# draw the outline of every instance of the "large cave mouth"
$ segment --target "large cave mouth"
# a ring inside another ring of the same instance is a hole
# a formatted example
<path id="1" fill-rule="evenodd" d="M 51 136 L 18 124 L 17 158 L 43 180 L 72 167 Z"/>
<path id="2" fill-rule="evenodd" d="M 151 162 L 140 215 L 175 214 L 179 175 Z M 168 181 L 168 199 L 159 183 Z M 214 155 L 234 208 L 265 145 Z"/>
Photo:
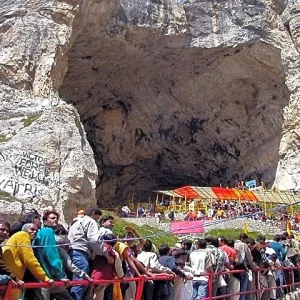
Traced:
<path id="1" fill-rule="evenodd" d="M 152 190 L 163 189 L 170 189 L 185 185 L 209 186 L 223 184 L 232 186 L 236 179 L 242 180 L 255 178 L 272 185 L 278 161 L 278 152 L 283 121 L 283 108 L 288 104 L 289 94 L 284 81 L 279 50 L 261 42 L 244 45 L 234 48 L 200 49 L 184 47 L 186 37 L 174 36 L 163 36 L 150 29 L 137 28 L 128 30 L 121 36 L 117 35 L 113 37 L 101 34 L 94 38 L 84 35 L 79 37 L 69 53 L 69 70 L 59 91 L 62 98 L 77 108 L 89 140 L 94 152 L 99 171 L 99 180 L 97 186 L 97 199 L 103 205 L 125 202 L 134 193 L 139 201 L 147 200 Z"/>

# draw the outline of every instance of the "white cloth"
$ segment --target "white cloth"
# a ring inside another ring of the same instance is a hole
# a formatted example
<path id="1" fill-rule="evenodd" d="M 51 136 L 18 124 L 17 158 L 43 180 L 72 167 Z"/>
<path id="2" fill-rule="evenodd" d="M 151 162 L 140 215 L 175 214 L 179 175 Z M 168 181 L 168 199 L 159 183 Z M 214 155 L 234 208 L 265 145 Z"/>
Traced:
<path id="1" fill-rule="evenodd" d="M 188 280 L 184 283 L 183 279 L 181 277 L 177 277 L 174 281 L 174 300 L 192 300 L 193 298 L 193 285 L 192 280 Z M 192 275 L 192 274 L 188 272 L 183 272 L 187 275 Z"/>
<path id="2" fill-rule="evenodd" d="M 227 285 L 227 294 L 235 294 L 240 292 L 240 281 L 232 275 L 231 274 L 228 282 Z M 227 299 L 232 300 L 239 300 L 240 296 L 241 295 L 234 295 L 236 296 L 231 296 Z"/>
<path id="3" fill-rule="evenodd" d="M 156 253 L 152 252 L 148 252 L 142 251 L 142 252 L 138 254 L 137 259 L 139 261 L 149 270 L 152 272 L 157 273 L 165 272 L 170 270 L 169 268 L 165 267 L 161 264 L 159 262 Z"/>
<path id="4" fill-rule="evenodd" d="M 129 207 L 127 206 L 123 206 L 121 210 L 126 213 L 130 213 L 131 211 Z"/>
<path id="5" fill-rule="evenodd" d="M 104 227 L 100 227 L 99 232 L 101 237 L 102 236 L 108 234 L 113 234 L 113 231 L 111 229 Z"/>
<path id="6" fill-rule="evenodd" d="M 208 252 L 204 249 L 200 249 L 190 253 L 189 262 L 191 267 L 194 271 L 195 274 L 198 274 L 206 272 L 212 267 L 212 254 Z M 199 275 L 201 276 L 196 276 L 192 279 L 195 280 L 200 281 L 200 280 L 204 281 L 208 281 L 208 276 L 203 276 Z"/>

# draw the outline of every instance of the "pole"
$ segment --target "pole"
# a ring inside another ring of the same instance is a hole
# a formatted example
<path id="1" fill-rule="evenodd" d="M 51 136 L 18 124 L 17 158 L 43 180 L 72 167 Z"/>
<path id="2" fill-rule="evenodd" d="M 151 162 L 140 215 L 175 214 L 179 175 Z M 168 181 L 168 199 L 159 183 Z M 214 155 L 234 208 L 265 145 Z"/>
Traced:
<path id="1" fill-rule="evenodd" d="M 137 285 L 136 295 L 135 299 L 137 300 L 141 300 L 143 295 L 143 291 L 145 282 L 145 277 L 143 276 L 141 276 L 138 281 L 138 287 Z"/>
<path id="2" fill-rule="evenodd" d="M 208 286 L 208 297 L 206 298 L 211 299 L 212 299 L 213 295 L 213 272 L 211 272 L 209 273 Z"/>

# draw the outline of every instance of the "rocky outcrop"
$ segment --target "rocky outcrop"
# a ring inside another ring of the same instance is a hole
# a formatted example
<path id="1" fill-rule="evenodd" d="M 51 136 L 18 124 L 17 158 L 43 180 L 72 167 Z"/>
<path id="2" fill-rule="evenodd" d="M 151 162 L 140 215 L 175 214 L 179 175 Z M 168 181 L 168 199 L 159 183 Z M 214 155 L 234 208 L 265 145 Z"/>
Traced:
<path id="1" fill-rule="evenodd" d="M 102 18 L 98 18 L 101 7 L 106 2 L 90 1 L 23 1 L 5 1 L 0 8 L 0 162 L 0 209 L 3 217 L 17 218 L 23 211 L 33 207 L 41 209 L 50 205 L 61 211 L 68 222 L 72 219 L 79 208 L 85 208 L 96 203 L 94 190 L 97 171 L 92 151 L 88 142 L 77 111 L 73 106 L 67 104 L 59 98 L 57 91 L 66 73 L 68 65 L 67 52 L 83 27 L 101 27 L 101 21 L 109 15 L 109 9 L 112 5 L 107 1 L 107 9 L 101 12 L 108 12 Z"/>
<path id="2" fill-rule="evenodd" d="M 289 75 L 294 83 L 297 76 L 298 68 L 291 69 L 289 61 L 297 61 L 299 57 L 287 26 L 280 16 L 286 13 L 285 3 L 257 1 L 180 1 L 155 1 L 123 0 L 117 16 L 103 31 L 79 36 L 69 54 L 69 71 L 60 90 L 62 98 L 73 103 L 77 107 L 94 151 L 99 171 L 99 181 L 97 189 L 98 200 L 110 202 L 115 198 L 122 202 L 135 190 L 138 199 L 144 199 L 152 189 L 172 188 L 186 184 L 205 185 L 234 184 L 234 180 L 255 178 L 271 185 L 274 181 L 278 163 L 287 162 L 286 171 L 297 177 L 299 170 L 297 164 L 284 155 L 279 156 L 283 149 L 282 128 L 287 126 L 288 120 L 282 111 L 291 107 L 290 96 L 293 91 L 286 81 Z M 282 170 L 278 170 L 277 183 L 280 188 L 292 188 L 280 182 Z M 298 123 L 296 115 L 290 114 L 293 121 Z M 299 180 L 291 185 L 298 190 Z"/>
<path id="3" fill-rule="evenodd" d="M 76 209 L 89 205 L 94 202 L 94 187 L 97 180 L 97 200 L 103 206 L 116 202 L 125 202 L 134 190 L 138 200 L 146 199 L 152 189 L 173 188 L 184 184 L 203 185 L 233 184 L 236 179 L 255 179 L 276 185 L 280 189 L 300 189 L 299 122 L 299 5 L 296 1 L 264 0 L 124 0 L 54 1 L 30 0 L 25 3 L 19 0 L 5 2 L 0 9 L 0 135 L 1 171 L 0 190 L 3 195 L 2 206 L 18 215 L 25 207 L 54 205 L 70 219 Z"/>
<path id="4" fill-rule="evenodd" d="M 285 3 L 284 9 L 281 16 L 286 29 L 292 40 L 294 47 L 284 44 L 281 57 L 285 68 L 285 75 L 286 85 L 291 93 L 288 106 L 284 110 L 284 121 L 282 133 L 282 137 L 279 152 L 280 157 L 276 174 L 275 185 L 280 189 L 289 189 L 299 191 L 300 189 L 300 109 L 300 54 L 300 5 L 299 1 L 280 1 Z"/>

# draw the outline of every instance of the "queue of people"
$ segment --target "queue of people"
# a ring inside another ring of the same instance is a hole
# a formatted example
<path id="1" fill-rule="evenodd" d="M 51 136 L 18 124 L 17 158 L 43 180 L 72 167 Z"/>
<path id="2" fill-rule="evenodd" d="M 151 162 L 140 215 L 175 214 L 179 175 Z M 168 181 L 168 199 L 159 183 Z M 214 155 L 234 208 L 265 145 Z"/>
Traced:
<path id="1" fill-rule="evenodd" d="M 276 235 L 271 242 L 261 235 L 255 241 L 242 232 L 238 240 L 228 239 L 224 236 L 182 241 L 179 245 L 162 245 L 156 246 L 148 239 L 144 239 L 136 229 L 126 225 L 123 236 L 115 236 L 114 231 L 114 216 L 103 215 L 98 207 L 79 212 L 67 230 L 59 223 L 60 214 L 53 210 L 45 211 L 42 217 L 35 211 L 27 213 L 17 222 L 11 225 L 5 221 L 0 222 L 0 284 L 11 282 L 15 288 L 9 299 L 20 299 L 21 293 L 23 299 L 33 300 L 52 299 L 65 299 L 134 300 L 137 288 L 134 281 L 111 284 L 94 285 L 92 280 L 123 278 L 143 276 L 151 277 L 144 283 L 143 300 L 197 300 L 207 298 L 209 291 L 209 275 L 213 275 L 211 294 L 225 300 L 225 294 L 231 294 L 227 299 L 235 300 L 276 299 L 288 290 L 282 287 L 287 282 L 290 274 L 283 270 L 284 266 L 299 267 L 299 245 L 291 234 Z M 25 282 L 48 282 L 48 288 L 31 289 L 24 290 Z M 237 293 L 254 290 L 257 279 L 261 288 L 270 288 L 266 291 L 237 295 Z M 294 282 L 300 282 L 300 271 L 296 268 L 292 273 Z M 166 274 L 170 280 L 155 280 L 156 274 Z M 240 273 L 224 274 L 219 272 L 240 270 Z M 90 285 L 80 285 L 81 279 L 90 281 Z M 70 280 L 76 280 L 80 284 L 70 286 Z M 64 286 L 56 287 L 56 281 L 64 282 Z"/>

